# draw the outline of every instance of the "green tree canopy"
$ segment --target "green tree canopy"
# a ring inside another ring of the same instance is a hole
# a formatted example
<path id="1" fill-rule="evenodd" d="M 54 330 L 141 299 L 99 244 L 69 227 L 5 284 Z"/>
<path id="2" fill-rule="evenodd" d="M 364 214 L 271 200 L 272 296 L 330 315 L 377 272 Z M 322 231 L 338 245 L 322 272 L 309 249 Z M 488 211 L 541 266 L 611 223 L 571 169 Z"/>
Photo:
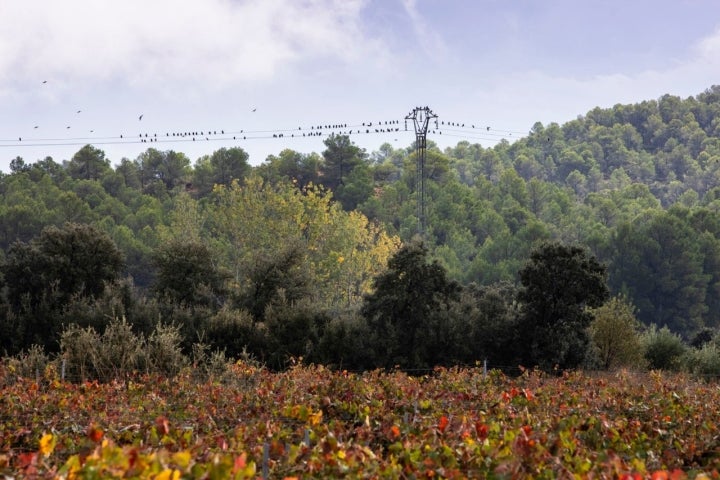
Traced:
<path id="1" fill-rule="evenodd" d="M 311 184 L 316 184 L 320 183 L 320 171 L 323 160 L 321 156 L 315 153 L 309 154 L 303 154 L 294 150 L 288 149 L 284 149 L 277 156 L 273 155 L 269 156 L 264 163 L 257 168 L 259 174 L 267 181 L 272 183 L 276 183 L 280 181 L 293 182 L 301 189 L 306 187 Z"/>
<path id="2" fill-rule="evenodd" d="M 103 290 L 106 283 L 117 279 L 123 266 L 123 256 L 109 236 L 89 225 L 68 223 L 61 227 L 48 227 L 29 243 L 17 242 L 10 247 L 2 272 L 8 285 L 8 296 L 14 306 L 20 306 L 27 295 L 31 299 L 31 303 L 35 303 L 52 290 L 56 291 L 64 304 L 74 295 L 98 296 Z"/>
<path id="3" fill-rule="evenodd" d="M 693 332 L 701 326 L 707 310 L 705 299 L 711 277 L 704 270 L 704 257 L 713 252 L 704 252 L 700 249 L 702 237 L 696 234 L 686 221 L 671 213 L 653 212 L 646 220 L 638 219 L 634 222 L 620 225 L 613 236 L 614 260 L 610 277 L 611 284 L 616 291 L 626 292 L 638 309 L 638 317 L 646 325 L 653 323 L 667 327 L 674 332 Z"/>
<path id="4" fill-rule="evenodd" d="M 387 271 L 377 276 L 374 282 L 374 292 L 367 296 L 362 307 L 362 314 L 367 320 L 373 335 L 377 356 L 378 365 L 388 368 L 398 365 L 404 368 L 414 368 L 434 366 L 439 360 L 435 352 L 435 345 L 446 333 L 448 325 L 443 314 L 459 296 L 460 286 L 455 282 L 447 278 L 445 269 L 437 262 L 427 263 L 428 250 L 423 244 L 412 243 L 401 248 L 388 262 Z"/>
<path id="5" fill-rule="evenodd" d="M 157 270 L 153 289 L 161 299 L 183 305 L 193 306 L 198 305 L 218 306 L 221 302 L 225 293 L 224 283 L 227 278 L 216 265 L 209 247 L 198 240 L 188 239 L 173 239 L 163 244 L 154 252 L 153 260 Z"/>
<path id="6" fill-rule="evenodd" d="M 251 167 L 248 162 L 249 156 L 246 151 L 238 147 L 231 148 L 222 148 L 212 153 L 212 155 L 201 158 L 196 165 L 194 171 L 194 182 L 193 187 L 199 191 L 200 196 L 204 196 L 211 192 L 214 185 L 230 185 L 233 180 L 241 182 L 251 172 Z"/>
<path id="7" fill-rule="evenodd" d="M 97 180 L 101 178 L 106 172 L 110 170 L 110 162 L 105 156 L 105 152 L 91 145 L 85 145 L 76 153 L 68 163 L 67 168 L 70 176 L 76 179 Z"/>
<path id="8" fill-rule="evenodd" d="M 347 135 L 340 135 L 332 134 L 323 142 L 327 148 L 322 153 L 324 161 L 321 170 L 321 181 L 324 186 L 334 191 L 339 186 L 344 184 L 346 177 L 358 166 L 364 163 L 367 155 L 364 150 L 354 144 Z"/>
<path id="9" fill-rule="evenodd" d="M 546 242 L 535 248 L 531 253 L 529 261 L 518 273 L 522 287 L 518 294 L 521 310 L 517 333 L 518 337 L 517 349 L 522 353 L 521 358 L 528 366 L 539 366 L 544 369 L 577 367 L 584 361 L 588 341 L 587 330 L 593 318 L 585 307 L 599 307 L 610 296 L 606 281 L 606 268 L 584 249 L 577 246 L 569 246 L 555 242 Z"/>
<path id="10" fill-rule="evenodd" d="M 5 283 L 8 302 L 22 323 L 17 330 L 16 344 L 27 347 L 32 343 L 37 343 L 56 350 L 56 334 L 60 331 L 57 314 L 74 299 L 86 297 L 95 298 L 101 295 L 108 284 L 117 280 L 123 267 L 123 256 L 109 236 L 89 225 L 68 223 L 61 227 L 48 227 L 28 243 L 16 242 L 9 249 L 1 270 Z"/>

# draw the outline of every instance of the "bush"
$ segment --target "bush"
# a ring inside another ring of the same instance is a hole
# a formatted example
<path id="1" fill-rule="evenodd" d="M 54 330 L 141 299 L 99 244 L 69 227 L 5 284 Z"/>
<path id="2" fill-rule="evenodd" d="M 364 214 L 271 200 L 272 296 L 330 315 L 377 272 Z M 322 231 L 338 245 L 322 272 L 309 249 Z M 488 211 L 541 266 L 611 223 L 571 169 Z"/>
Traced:
<path id="1" fill-rule="evenodd" d="M 66 366 L 66 370 L 69 378 L 84 381 L 97 378 L 96 367 L 97 359 L 95 358 L 100 348 L 100 338 L 93 327 L 89 327 L 83 328 L 76 324 L 72 324 L 65 329 L 61 334 L 60 344 L 61 356 L 65 362 Z"/>
<path id="2" fill-rule="evenodd" d="M 270 368 L 282 369 L 288 366 L 288 361 L 292 358 L 302 357 L 306 359 L 317 355 L 318 344 L 330 319 L 326 313 L 320 310 L 308 301 L 300 301 L 296 302 L 284 302 L 266 307 L 264 316 L 268 334 L 268 345 L 265 360 Z"/>
<path id="3" fill-rule="evenodd" d="M 50 364 L 50 360 L 40 345 L 32 345 L 25 351 L 20 352 L 19 354 L 6 360 L 8 370 L 13 378 L 21 378 L 39 379 L 44 377 L 47 368 Z"/>
<path id="4" fill-rule="evenodd" d="M 589 354 L 595 358 L 599 367 L 606 370 L 616 369 L 620 367 L 627 367 L 636 366 L 642 363 L 643 352 L 639 332 L 640 326 L 634 315 L 634 308 L 624 297 L 614 297 L 601 306 L 592 310 L 593 320 L 589 328 L 591 343 Z"/>
<path id="5" fill-rule="evenodd" d="M 679 335 L 673 333 L 665 326 L 659 329 L 654 323 L 641 335 L 641 343 L 643 347 L 644 357 L 648 363 L 648 367 L 652 369 L 678 371 L 681 366 L 681 358 L 686 353 L 687 348 Z"/>
<path id="6" fill-rule="evenodd" d="M 359 315 L 347 313 L 334 318 L 328 323 L 320 340 L 314 355 L 307 359 L 313 362 L 324 364 L 334 368 L 354 370 L 365 370 L 373 367 L 376 363 L 371 342 L 371 331 L 365 319 Z"/>
<path id="7" fill-rule="evenodd" d="M 225 306 L 214 315 L 208 318 L 201 326 L 202 342 L 206 343 L 213 349 L 223 351 L 230 357 L 237 358 L 247 351 L 259 356 L 266 349 L 267 341 L 267 333 L 263 324 L 255 322 L 251 314 L 244 309 L 238 310 Z"/>
<path id="8" fill-rule="evenodd" d="M 720 347 L 711 342 L 703 344 L 701 348 L 688 349 L 682 360 L 686 370 L 694 375 L 710 379 L 720 377 Z"/>
<path id="9" fill-rule="evenodd" d="M 238 383 L 231 370 L 232 362 L 230 358 L 228 358 L 223 350 L 215 350 L 211 351 L 209 345 L 201 342 L 193 344 L 192 351 L 192 368 L 191 373 L 193 378 L 197 381 L 204 382 L 208 381 L 213 382 L 219 382 L 227 384 L 233 382 Z"/>
<path id="10" fill-rule="evenodd" d="M 94 356 L 97 360 L 95 367 L 101 381 L 105 381 L 125 377 L 136 370 L 143 364 L 144 348 L 144 340 L 142 336 L 139 337 L 133 333 L 131 325 L 123 318 L 119 320 L 115 319 L 108 324 L 100 340 L 101 344 L 99 349 Z"/>
<path id="11" fill-rule="evenodd" d="M 25 325 L 22 317 L 11 310 L 7 304 L 4 304 L 0 299 L 0 351 L 5 355 L 12 355 L 20 352 L 23 347 L 23 341 L 25 334 Z"/>
<path id="12" fill-rule="evenodd" d="M 132 278 L 126 278 L 117 280 L 111 283 L 106 283 L 102 291 L 92 297 L 75 294 L 64 308 L 62 318 L 76 323 L 82 326 L 93 326 L 97 329 L 102 328 L 113 318 L 126 317 L 135 325 L 131 315 L 134 305 L 139 295 L 135 289 Z"/>
<path id="13" fill-rule="evenodd" d="M 173 325 L 168 325 L 158 324 L 155 329 L 147 340 L 145 349 L 146 369 L 151 372 L 158 373 L 171 377 L 178 374 L 187 363 L 187 358 L 183 355 L 181 347 L 182 339 L 179 328 Z"/>
<path id="14" fill-rule="evenodd" d="M 83 328 L 76 324 L 68 326 L 61 334 L 61 356 L 65 362 L 69 379 L 82 381 L 91 380 L 107 381 L 122 378 L 139 371 L 170 376 L 177 375 L 188 362 L 181 349 L 182 338 L 178 327 L 159 324 L 147 339 L 141 334 L 134 334 L 131 325 L 124 319 L 113 319 L 106 327 L 104 333 L 100 336 L 92 326 Z"/>

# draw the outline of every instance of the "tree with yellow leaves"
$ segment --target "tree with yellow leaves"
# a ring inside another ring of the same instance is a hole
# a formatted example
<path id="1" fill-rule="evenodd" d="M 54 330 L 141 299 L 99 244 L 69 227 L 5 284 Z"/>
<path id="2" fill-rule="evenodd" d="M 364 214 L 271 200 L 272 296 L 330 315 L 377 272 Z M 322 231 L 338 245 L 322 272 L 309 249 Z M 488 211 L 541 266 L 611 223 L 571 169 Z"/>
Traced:
<path id="1" fill-rule="evenodd" d="M 223 263 L 233 274 L 234 288 L 239 292 L 245 292 L 257 286 L 252 277 L 259 269 L 284 274 L 300 273 L 306 284 L 310 286 L 309 293 L 316 304 L 334 308 L 359 305 L 363 295 L 369 291 L 372 278 L 385 268 L 388 259 L 399 247 L 400 239 L 389 235 L 359 212 L 346 212 L 332 200 L 331 193 L 319 186 L 309 185 L 301 190 L 290 182 L 270 184 L 255 175 L 246 179 L 243 185 L 235 181 L 229 186 L 216 186 L 213 197 L 214 202 L 207 207 L 212 241 Z M 275 263 L 285 257 L 294 261 L 281 271 L 273 270 Z M 285 288 L 280 281 L 275 287 Z"/>

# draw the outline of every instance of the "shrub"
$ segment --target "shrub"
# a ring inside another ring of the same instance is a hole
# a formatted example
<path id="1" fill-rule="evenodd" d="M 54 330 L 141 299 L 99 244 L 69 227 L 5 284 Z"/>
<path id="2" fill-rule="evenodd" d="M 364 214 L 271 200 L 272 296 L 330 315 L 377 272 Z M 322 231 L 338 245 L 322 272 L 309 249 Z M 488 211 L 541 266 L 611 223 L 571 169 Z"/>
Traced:
<path id="1" fill-rule="evenodd" d="M 107 381 L 116 378 L 122 378 L 137 370 L 142 363 L 144 352 L 144 340 L 142 336 L 139 337 L 133 333 L 131 325 L 123 318 L 115 319 L 109 323 L 100 339 L 101 347 L 96 353 L 97 362 L 95 366 L 100 380 Z"/>
<path id="2" fill-rule="evenodd" d="M 365 319 L 358 314 L 346 313 L 331 319 L 326 327 L 313 356 L 309 357 L 308 361 L 324 364 L 334 368 L 354 370 L 363 370 L 373 367 L 376 363 L 371 342 L 371 331 Z"/>
<path id="3" fill-rule="evenodd" d="M 45 375 L 46 369 L 50 364 L 50 360 L 41 346 L 34 344 L 24 351 L 13 357 L 9 357 L 7 361 L 8 370 L 15 379 L 20 377 L 34 379 L 39 379 Z"/>
<path id="4" fill-rule="evenodd" d="M 178 327 L 159 324 L 147 339 L 141 334 L 135 334 L 125 318 L 116 318 L 107 325 L 102 335 L 98 334 L 92 326 L 83 328 L 75 324 L 68 326 L 61 334 L 61 357 L 65 360 L 70 379 L 83 381 L 93 379 L 104 381 L 126 377 L 132 373 L 140 371 L 171 376 L 177 375 L 188 362 L 181 349 L 182 338 Z"/>
<path id="5" fill-rule="evenodd" d="M 599 366 L 606 370 L 641 364 L 643 353 L 639 333 L 639 323 L 635 318 L 633 306 L 625 299 L 621 297 L 614 297 L 600 307 L 592 310 L 594 318 L 589 328 L 592 353 L 596 356 Z"/>
<path id="6" fill-rule="evenodd" d="M 720 347 L 711 342 L 704 344 L 699 348 L 688 349 L 682 360 L 687 371 L 697 376 L 709 378 L 716 378 L 720 376 Z"/>
<path id="7" fill-rule="evenodd" d="M 83 328 L 76 324 L 72 324 L 65 329 L 61 334 L 60 344 L 61 356 L 66 363 L 66 370 L 69 378 L 83 381 L 97 378 L 96 366 L 97 360 L 97 353 L 100 349 L 100 338 L 93 327 L 89 327 Z"/>
<path id="8" fill-rule="evenodd" d="M 232 371 L 232 360 L 228 358 L 223 350 L 211 350 L 209 345 L 205 343 L 199 342 L 192 345 L 192 368 L 191 373 L 193 378 L 197 381 L 203 382 L 207 381 L 214 382 L 220 382 L 225 384 L 232 383 L 238 384 L 238 380 Z"/>
<path id="9" fill-rule="evenodd" d="M 330 319 L 326 313 L 314 306 L 311 302 L 303 300 L 296 302 L 284 302 L 266 307 L 264 316 L 268 334 L 268 346 L 265 360 L 270 368 L 282 369 L 288 366 L 288 359 L 300 357 L 307 358 L 317 355 L 319 341 Z"/>
<path id="10" fill-rule="evenodd" d="M 181 344 L 183 340 L 178 326 L 158 324 L 147 340 L 145 350 L 146 370 L 156 373 L 160 373 L 167 376 L 173 376 L 179 373 L 182 368 L 186 365 L 187 361 L 186 357 L 182 354 Z"/>
<path id="11" fill-rule="evenodd" d="M 223 351 L 230 357 L 238 358 L 245 350 L 257 355 L 266 349 L 266 331 L 263 324 L 255 322 L 250 314 L 245 309 L 237 310 L 226 306 L 210 317 L 201 325 L 202 341 L 208 343 L 211 348 Z"/>
<path id="12" fill-rule="evenodd" d="M 665 326 L 659 329 L 654 323 L 641 335 L 641 343 L 643 346 L 644 356 L 648 363 L 648 367 L 652 369 L 667 370 L 678 370 L 681 366 L 681 359 L 687 348 L 683 342 L 679 335 L 673 333 Z"/>

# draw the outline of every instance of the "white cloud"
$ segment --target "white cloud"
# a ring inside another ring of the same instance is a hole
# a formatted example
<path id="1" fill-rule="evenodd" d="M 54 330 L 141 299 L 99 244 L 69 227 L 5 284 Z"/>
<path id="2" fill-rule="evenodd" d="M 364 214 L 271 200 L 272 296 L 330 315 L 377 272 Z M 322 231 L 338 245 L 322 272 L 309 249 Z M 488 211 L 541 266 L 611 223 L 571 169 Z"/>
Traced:
<path id="1" fill-rule="evenodd" d="M 337 62 L 350 62 L 360 57 L 372 59 L 382 58 L 379 42 L 365 38 L 360 22 L 360 14 L 365 5 L 365 0 L 205 0 L 201 2 L 179 2 L 175 0 L 125 0 L 118 2 L 99 0 L 28 0 L 21 2 L 4 2 L 0 10 L 0 85 L 11 83 L 15 85 L 51 78 L 76 82 L 83 79 L 114 81 L 162 89 L 170 82 L 185 85 L 203 85 L 209 89 L 226 87 L 238 83 L 264 82 L 284 69 L 295 67 L 308 60 L 326 59 Z"/>
<path id="2" fill-rule="evenodd" d="M 699 59 L 713 63 L 717 66 L 720 59 L 720 28 L 717 28 L 714 33 L 698 42 L 695 48 Z"/>
<path id="3" fill-rule="evenodd" d="M 447 46 L 441 35 L 428 24 L 418 9 L 417 0 L 401 0 L 404 9 L 410 20 L 415 35 L 415 39 L 423 51 L 434 60 L 442 60 L 450 54 L 450 50 Z"/>

